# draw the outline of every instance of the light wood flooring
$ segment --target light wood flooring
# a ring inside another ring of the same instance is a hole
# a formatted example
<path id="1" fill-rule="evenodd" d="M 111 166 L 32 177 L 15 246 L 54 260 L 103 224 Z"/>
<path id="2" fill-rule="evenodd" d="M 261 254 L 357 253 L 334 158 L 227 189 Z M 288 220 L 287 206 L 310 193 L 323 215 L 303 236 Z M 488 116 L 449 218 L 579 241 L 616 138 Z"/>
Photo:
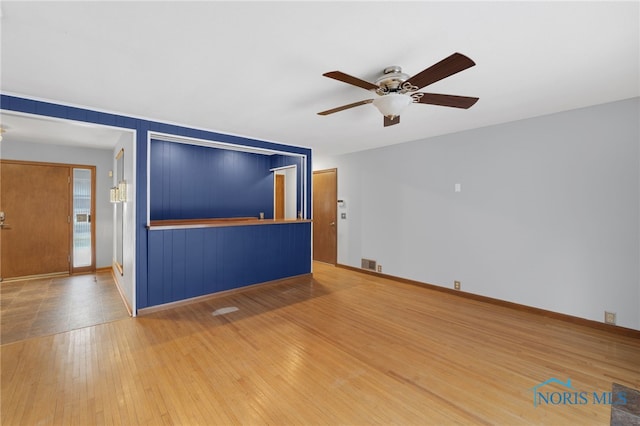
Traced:
<path id="1" fill-rule="evenodd" d="M 232 424 L 319 425 L 538 424 L 609 424 L 611 406 L 603 404 L 533 406 L 533 387 L 551 378 L 570 381 L 576 392 L 610 392 L 613 381 L 636 389 L 640 388 L 640 339 L 624 336 L 419 287 L 316 263 L 313 277 L 292 283 L 258 288 L 160 312 L 1 345 L 1 425 L 63 424 L 224 425 Z M 211 312 L 231 306 L 239 310 L 215 317 Z M 563 392 L 567 389 L 551 383 L 546 390 Z"/>
<path id="2" fill-rule="evenodd" d="M 110 272 L 100 272 L 95 274 L 42 278 L 27 280 L 8 281 L 0 283 L 0 342 L 4 344 L 30 338 L 63 332 L 129 317 L 128 312 L 114 282 Z"/>

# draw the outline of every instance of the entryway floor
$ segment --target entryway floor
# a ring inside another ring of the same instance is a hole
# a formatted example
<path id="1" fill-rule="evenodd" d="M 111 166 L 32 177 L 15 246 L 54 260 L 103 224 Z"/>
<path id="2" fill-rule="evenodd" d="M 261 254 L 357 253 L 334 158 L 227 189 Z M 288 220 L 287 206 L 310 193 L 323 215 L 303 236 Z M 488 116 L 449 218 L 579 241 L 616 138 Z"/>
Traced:
<path id="1" fill-rule="evenodd" d="M 111 272 L 101 272 L 93 274 L 13 281 L 0 283 L 0 345 L 35 337 L 49 335 L 126 318 L 129 314 L 113 279 Z"/>

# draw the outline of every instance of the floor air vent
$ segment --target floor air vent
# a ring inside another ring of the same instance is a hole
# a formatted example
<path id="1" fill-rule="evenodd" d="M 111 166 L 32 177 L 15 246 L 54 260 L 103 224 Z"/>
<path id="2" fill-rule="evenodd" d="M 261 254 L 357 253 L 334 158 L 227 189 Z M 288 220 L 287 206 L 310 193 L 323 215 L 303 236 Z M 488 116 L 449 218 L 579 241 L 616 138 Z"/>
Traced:
<path id="1" fill-rule="evenodd" d="M 361 259 L 361 268 L 373 271 L 376 271 L 376 266 L 377 262 L 374 260 L 366 259 L 362 258 L 364 259 Z"/>
<path id="2" fill-rule="evenodd" d="M 212 312 L 212 315 L 215 316 L 225 315 L 226 314 L 238 311 L 240 309 L 234 306 L 229 306 L 231 307 L 226 307 L 220 308 Z"/>

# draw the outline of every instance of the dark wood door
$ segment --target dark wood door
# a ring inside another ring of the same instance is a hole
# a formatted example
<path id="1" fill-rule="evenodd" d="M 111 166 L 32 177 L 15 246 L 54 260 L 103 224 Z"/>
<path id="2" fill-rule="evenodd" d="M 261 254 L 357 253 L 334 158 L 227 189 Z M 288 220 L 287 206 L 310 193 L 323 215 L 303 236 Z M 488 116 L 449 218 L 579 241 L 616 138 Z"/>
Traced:
<path id="1" fill-rule="evenodd" d="M 337 169 L 327 169 L 329 170 L 313 171 L 313 259 L 319 261 L 336 265 L 337 259 Z"/>
<path id="2" fill-rule="evenodd" d="M 5 225 L 0 228 L 0 275 L 3 279 L 35 275 L 70 272 L 70 171 L 69 167 L 40 163 L 13 162 L 4 160 L 0 165 L 0 209 L 5 215 Z"/>

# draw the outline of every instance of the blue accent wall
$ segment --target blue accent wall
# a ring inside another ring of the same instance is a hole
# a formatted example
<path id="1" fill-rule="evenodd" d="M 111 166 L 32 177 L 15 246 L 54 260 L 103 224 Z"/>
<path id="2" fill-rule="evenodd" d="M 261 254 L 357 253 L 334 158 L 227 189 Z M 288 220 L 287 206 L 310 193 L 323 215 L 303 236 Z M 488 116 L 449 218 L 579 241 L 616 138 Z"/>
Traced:
<path id="1" fill-rule="evenodd" d="M 260 212 L 264 212 L 266 218 L 273 218 L 273 176 L 270 156 L 265 155 L 185 144 L 181 143 L 152 140 L 150 162 L 150 220 L 246 217 L 258 217 Z"/>
<path id="2" fill-rule="evenodd" d="M 151 306 L 293 276 L 309 273 L 311 266 L 311 224 L 307 222 L 297 223 L 187 229 L 155 230 L 149 231 L 149 263 L 156 266 L 149 269 L 149 292 L 148 305 Z"/>
<path id="3" fill-rule="evenodd" d="M 89 109 L 69 106 L 8 95 L 0 94 L 0 108 L 5 110 L 130 129 L 136 130 L 136 199 L 136 303 L 135 310 L 157 304 L 159 300 L 166 300 L 164 293 L 161 299 L 158 295 L 158 277 L 150 274 L 165 267 L 158 256 L 150 256 L 149 249 L 156 241 L 148 241 L 153 232 L 147 229 L 147 176 L 147 144 L 149 132 L 154 132 L 271 150 L 306 156 L 306 205 L 311 206 L 311 190 L 312 158 L 310 149 L 186 127 L 110 113 L 94 111 Z M 272 271 L 263 272 L 261 276 L 284 278 L 291 275 L 278 276 L 293 272 L 297 273 L 310 273 L 310 225 L 300 224 L 292 224 L 288 226 L 309 226 L 309 238 L 296 239 L 295 246 L 299 248 L 299 255 L 285 260 L 297 264 L 286 267 L 274 262 Z M 227 258 L 231 266 L 245 261 L 245 250 L 234 246 Z M 239 239 L 251 245 L 245 237 L 244 227 L 235 227 L 228 230 L 225 238 L 232 239 L 236 232 Z M 235 284 L 223 284 L 226 286 L 251 281 L 243 278 L 245 273 L 236 267 L 232 269 L 241 275 L 232 279 L 225 276 L 227 281 Z M 282 248 L 286 240 L 285 234 L 276 234 L 271 237 L 281 239 Z M 176 289 L 170 292 L 176 295 L 173 300 L 180 300 L 182 293 Z M 182 260 L 178 257 L 172 257 L 178 266 Z M 175 289 L 180 288 L 180 283 L 175 280 Z M 265 228 L 281 225 L 259 226 Z M 310 210 L 305 217 L 310 219 Z M 190 234 L 190 241 L 196 237 Z M 249 246 L 246 253 L 252 253 Z M 188 261 L 185 255 L 184 262 Z M 166 278 L 163 274 L 163 283 Z"/>

